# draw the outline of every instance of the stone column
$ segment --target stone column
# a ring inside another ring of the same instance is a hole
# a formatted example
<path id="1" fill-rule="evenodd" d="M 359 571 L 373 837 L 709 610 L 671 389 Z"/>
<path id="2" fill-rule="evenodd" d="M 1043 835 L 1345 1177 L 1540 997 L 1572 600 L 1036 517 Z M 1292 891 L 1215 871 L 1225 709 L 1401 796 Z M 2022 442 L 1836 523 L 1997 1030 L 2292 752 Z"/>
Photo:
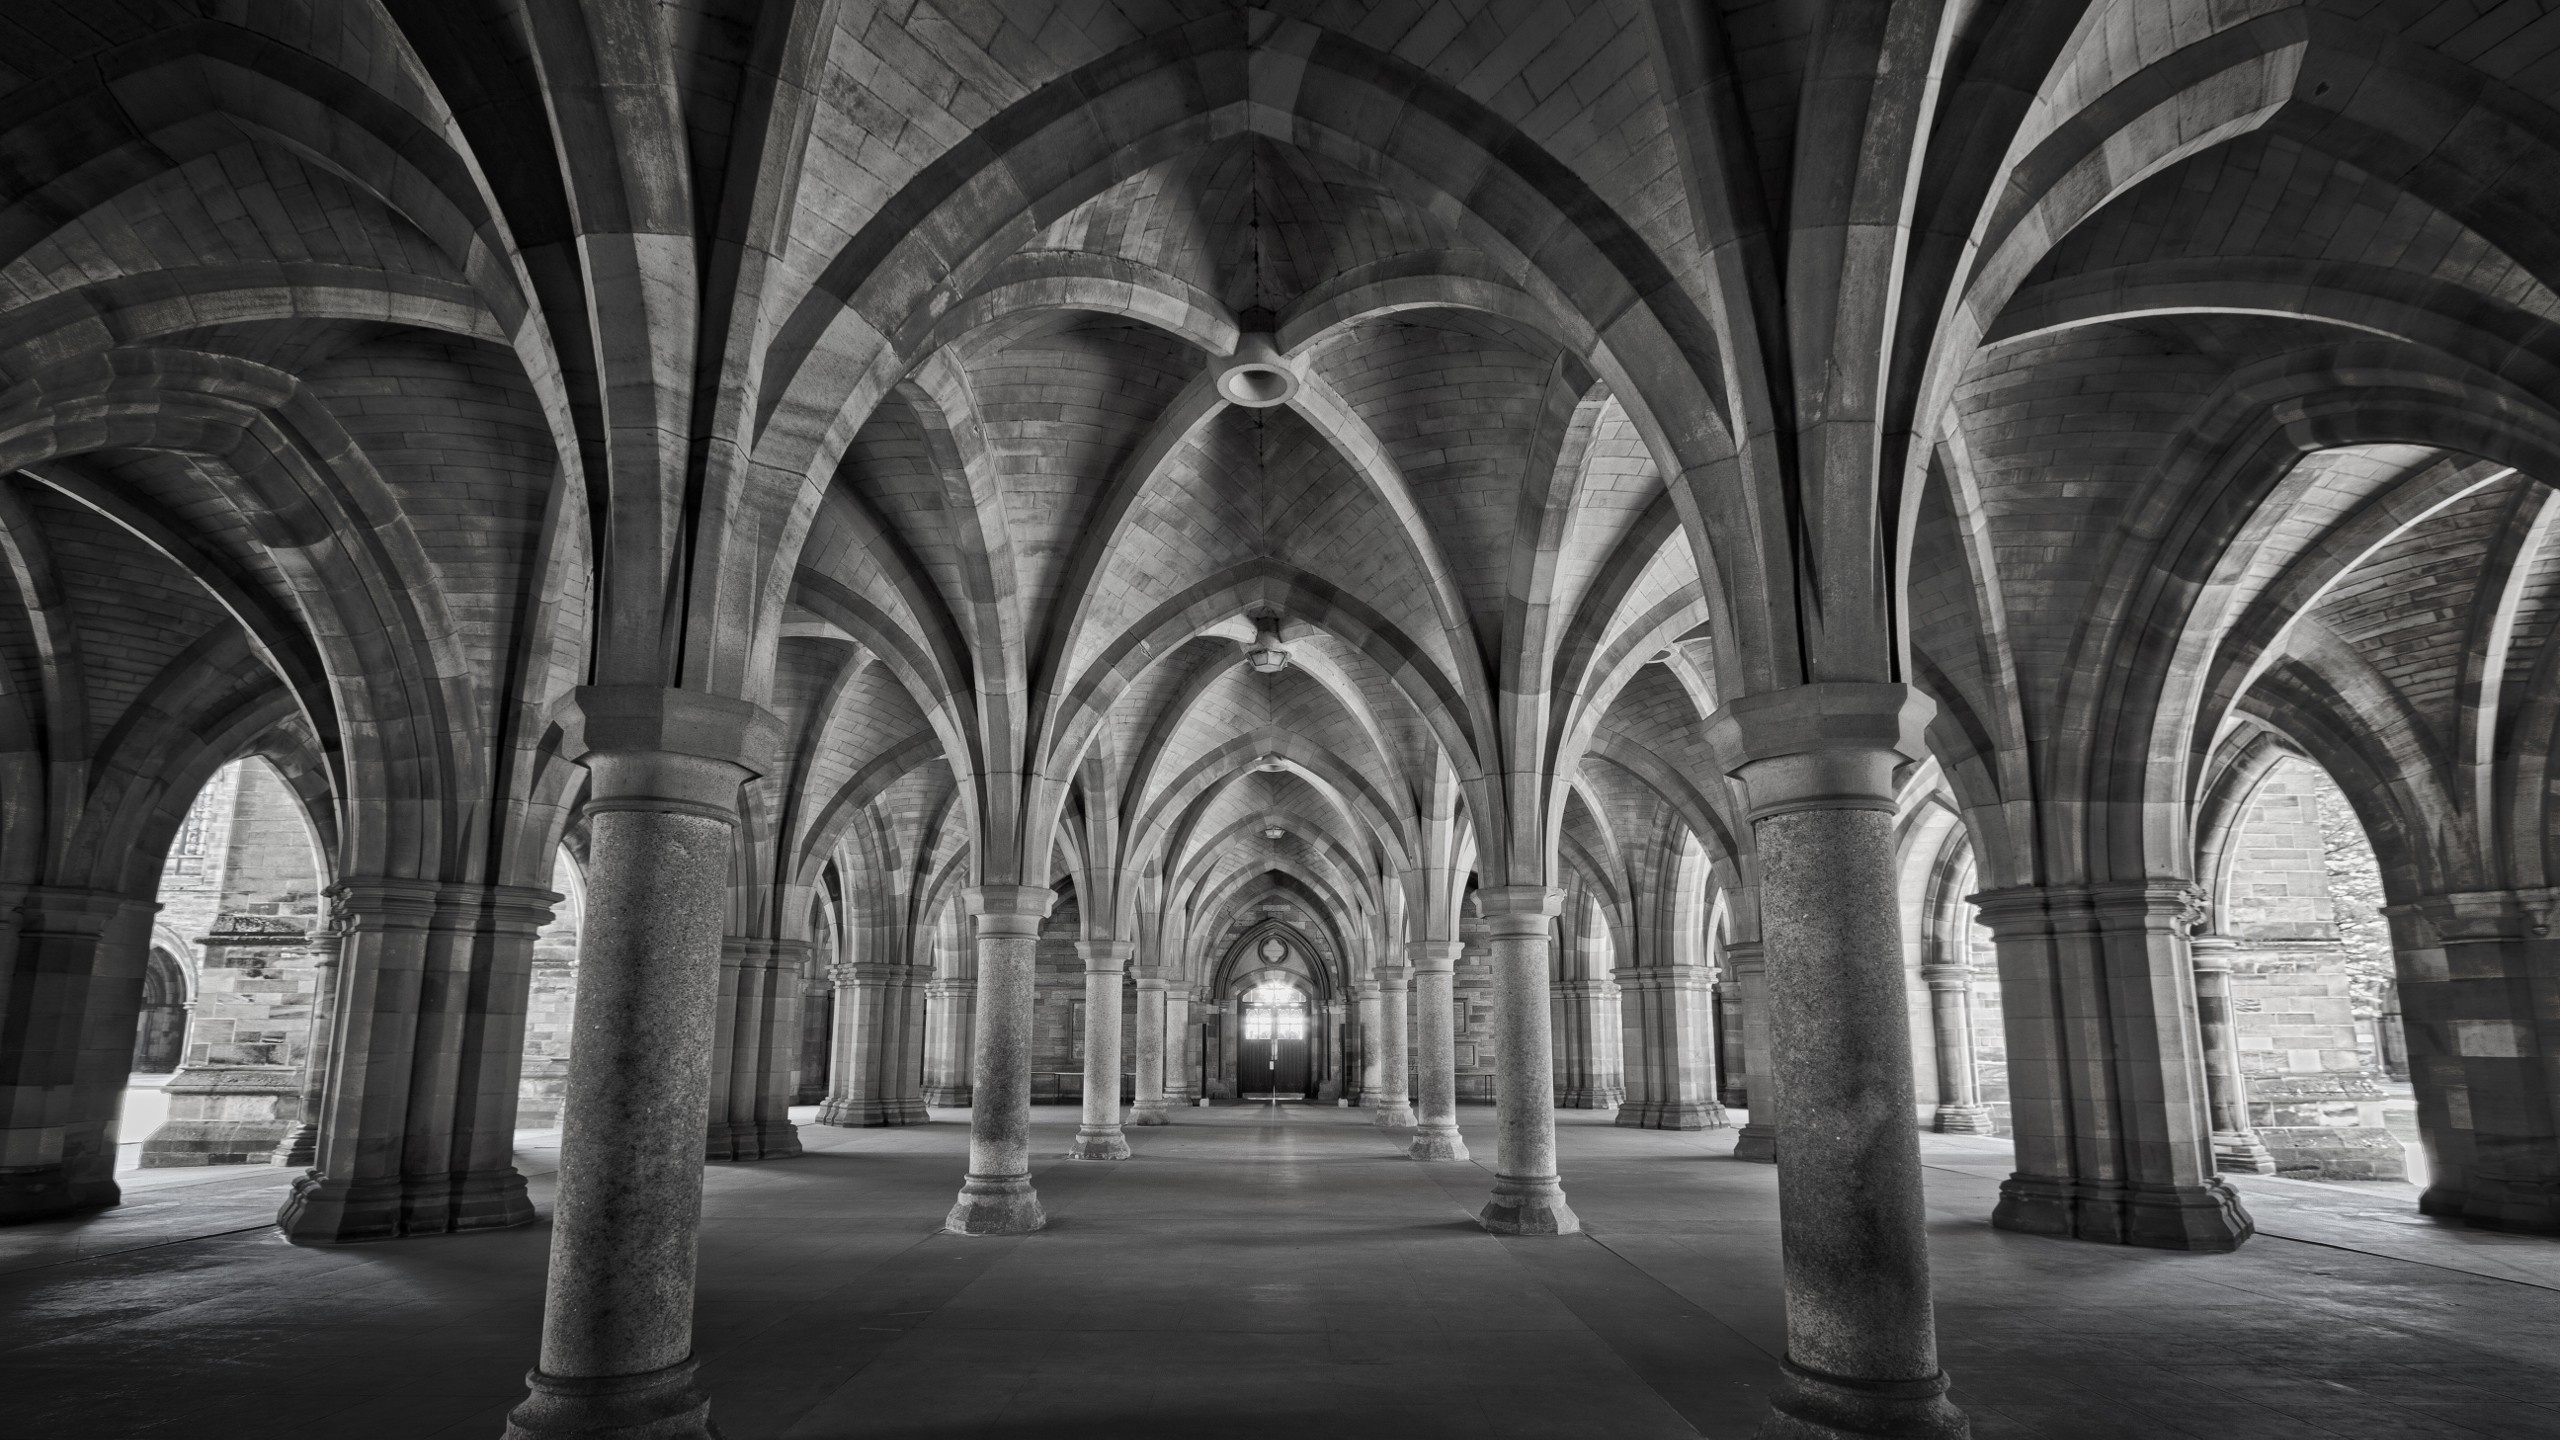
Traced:
<path id="1" fill-rule="evenodd" d="M 2390 910 L 2411 1075 L 2431 1177 L 2418 1205 L 2423 1214 L 2462 1219 L 2473 1226 L 2527 1233 L 2560 1234 L 2560 1114 L 2554 1111 L 2553 1056 L 2560 1053 L 2560 1003 L 2554 1002 L 2551 977 L 2560 971 L 2560 941 L 2552 940 L 2549 892 L 2469 891 L 2432 896 Z"/>
<path id="2" fill-rule="evenodd" d="M 1167 982 L 1159 968 L 1145 966 L 1136 977 L 1133 1098 L 1127 1123 L 1142 1126 L 1169 1124 L 1166 1089 Z"/>
<path id="3" fill-rule="evenodd" d="M 271 1160 L 275 1165 L 307 1168 L 317 1163 L 321 1115 L 324 1108 L 340 947 L 343 935 L 332 921 L 314 928 L 305 940 L 314 965 L 314 988 L 303 1080 L 300 1119 L 278 1145 Z"/>
<path id="4" fill-rule="evenodd" d="M 1785 1103 L 1780 1140 L 1781 1235 L 1787 1303 L 1787 1351 L 1767 1437 L 1963 1437 L 1969 1424 L 1949 1402 L 1936 1351 L 1894 862 L 1894 772 L 1903 761 L 1922 758 L 1929 702 L 1903 685 L 1831 683 L 1742 698 L 1718 711 L 1709 732 L 1725 768 L 1744 783 L 1760 869 L 1760 934 L 1765 946 L 1772 1049 Z"/>
<path id="5" fill-rule="evenodd" d="M 1381 1091 L 1381 1068 L 1384 1049 L 1381 1016 L 1380 988 L 1374 977 L 1358 984 L 1355 990 L 1354 1006 L 1357 1026 L 1359 1075 L 1357 1101 L 1364 1106 L 1374 1106 Z"/>
<path id="6" fill-rule="evenodd" d="M 1495 1234 L 1576 1234 L 1581 1224 L 1567 1203 L 1557 1170 L 1554 1134 L 1553 1061 L 1547 1002 L 1553 923 L 1563 904 L 1561 892 L 1537 887 L 1512 887 L 1478 892 L 1489 933 L 1494 986 L 1494 1042 L 1496 1049 L 1497 1158 L 1491 1195 L 1478 1220 Z"/>
<path id="7" fill-rule="evenodd" d="M 1991 1134 L 1993 1130 L 1991 1111 L 1981 1103 L 1976 1073 L 1970 994 L 1972 972 L 1969 964 L 1924 964 L 1920 975 L 1930 994 L 1936 1067 L 1940 1099 L 1933 1118 L 1933 1127 L 1938 1133 Z"/>
<path id="8" fill-rule="evenodd" d="M 969 1170 L 958 1199 L 945 1222 L 949 1232 L 971 1235 L 1025 1233 L 1045 1225 L 1045 1216 L 1030 1178 L 1029 1128 L 1036 948 L 1042 921 L 1054 902 L 1054 892 L 1043 886 L 1004 885 L 973 888 L 965 900 L 976 924 L 977 981 Z"/>
<path id="9" fill-rule="evenodd" d="M 1456 1123 L 1456 1087 L 1453 1017 L 1453 971 L 1462 943 L 1425 941 L 1408 943 L 1405 951 L 1413 973 L 1415 1130 L 1408 1152 L 1411 1159 L 1426 1161 L 1456 1161 L 1470 1158 Z"/>
<path id="10" fill-rule="evenodd" d="M 295 1184 L 276 1221 L 285 1238 L 296 1243 L 335 1243 L 513 1226 L 536 1218 L 512 1153 L 535 939 L 559 897 L 548 890 L 504 885 L 465 885 L 376 876 L 344 880 L 330 890 L 341 936 L 329 1067 L 315 1164 Z"/>
<path id="11" fill-rule="evenodd" d="M 1324 1065 L 1318 1082 L 1317 1099 L 1320 1103 L 1341 1100 L 1347 1086 L 1345 1006 L 1340 1000 L 1333 1000 L 1325 1003 L 1320 1009 L 1325 1047 Z"/>
<path id="12" fill-rule="evenodd" d="M 733 936 L 723 939 L 720 1006 L 716 1027 L 706 1158 L 716 1161 L 750 1161 L 797 1156 L 803 1152 L 791 1119 L 793 1058 L 798 1044 L 800 975 L 808 950 L 807 942 Z"/>
<path id="13" fill-rule="evenodd" d="M 1622 1005 L 1632 999 L 1634 1019 L 1629 1027 L 1640 1047 L 1627 1064 L 1628 1085 L 1615 1122 L 1626 1127 L 1683 1130 L 1722 1128 L 1730 1122 L 1714 1092 L 1712 1012 L 1709 1002 L 1711 982 L 1705 967 L 1688 964 L 1625 966 L 1616 971 Z"/>
<path id="14" fill-rule="evenodd" d="M 834 1011 L 835 986 L 831 973 L 832 965 L 816 962 L 832 958 L 832 946 L 821 946 L 829 953 L 813 956 L 803 964 L 800 980 L 799 1056 L 792 1100 L 793 1105 L 821 1105 L 833 1089 Z"/>
<path id="15" fill-rule="evenodd" d="M 528 1377 L 532 1393 L 510 1416 L 507 1436 L 704 1440 L 712 1435 L 707 1402 L 693 1386 L 692 1325 L 700 1185 L 730 866 L 740 786 L 757 773 L 772 749 L 773 720 L 750 704 L 705 694 L 634 687 L 580 689 L 571 737 L 590 775 L 588 890 L 539 1368 Z"/>
<path id="16" fill-rule="evenodd" d="M 133 1030 L 139 1014 L 154 903 L 88 890 L 28 886 L 0 904 L 0 1041 L 0 1221 L 13 1222 L 58 1216 L 118 1204 L 121 1190 L 114 1179 L 115 1116 L 131 1060 Z"/>
<path id="17" fill-rule="evenodd" d="M 1123 1160 L 1131 1155 L 1121 1123 L 1122 986 L 1124 970 L 1136 947 L 1129 942 L 1079 942 L 1077 949 L 1086 966 L 1085 1045 L 1082 1115 L 1071 1158 L 1083 1160 Z"/>
<path id="18" fill-rule="evenodd" d="M 959 1108 L 972 1104 L 971 1078 L 974 1053 L 976 977 L 974 954 L 957 919 L 947 919 L 936 927 L 936 972 L 927 989 L 927 1030 L 921 1101 L 926 1105 Z"/>
<path id="19" fill-rule="evenodd" d="M 908 1094 L 898 1080 L 905 1067 L 906 999 L 912 975 L 906 964 L 858 962 L 835 965 L 837 1030 L 830 1094 L 820 1109 L 818 1123 L 851 1128 L 875 1128 L 921 1123 L 927 1119 L 923 1098 Z"/>
<path id="20" fill-rule="evenodd" d="M 2238 943 L 2229 936 L 2192 936 L 2189 942 L 2194 979 L 2200 1043 L 2212 1133 L 2211 1144 L 2215 1168 L 2226 1173 L 2276 1174 L 2276 1161 L 2251 1124 L 2246 1085 L 2231 1008 L 2232 954 Z"/>
<path id="21" fill-rule="evenodd" d="M 1167 1097 L 1169 1107 L 1195 1107 L 1203 1092 L 1203 1079 L 1200 1068 L 1200 1032 L 1194 1013 L 1194 992 L 1177 983 L 1170 983 L 1164 998 L 1167 1041 Z"/>
<path id="22" fill-rule="evenodd" d="M 2173 876 L 2143 880 L 2010 888 L 1973 897 L 1996 942 L 2010 1061 L 2010 1101 L 2017 1170 L 2004 1184 L 1992 1222 L 2003 1229 L 2196 1252 L 2231 1250 L 2253 1233 L 2247 1212 L 2215 1167 L 2188 926 L 2199 911 L 2194 884 Z"/>
<path id="23" fill-rule="evenodd" d="M 1376 1098 L 1373 1102 L 1373 1123 L 1381 1127 L 1411 1127 L 1416 1121 L 1409 1094 L 1407 978 L 1403 967 L 1381 964 L 1377 970 L 1379 1027 Z"/>
<path id="24" fill-rule="evenodd" d="M 1725 954 L 1731 980 L 1731 994 L 1741 1014 L 1737 1023 L 1743 1042 L 1739 1068 L 1747 1119 L 1737 1135 L 1735 1159 L 1765 1163 L 1776 1162 L 1780 1084 L 1773 1065 L 1765 945 L 1760 940 L 1728 944 Z"/>

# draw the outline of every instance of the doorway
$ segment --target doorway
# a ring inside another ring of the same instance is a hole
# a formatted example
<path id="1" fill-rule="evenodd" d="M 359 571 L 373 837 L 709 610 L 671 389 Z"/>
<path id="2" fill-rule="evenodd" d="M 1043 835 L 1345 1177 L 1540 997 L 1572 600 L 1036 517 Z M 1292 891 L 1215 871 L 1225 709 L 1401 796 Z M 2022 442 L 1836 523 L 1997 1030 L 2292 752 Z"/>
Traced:
<path id="1" fill-rule="evenodd" d="M 1312 1093 L 1312 1069 L 1309 1040 L 1309 1005 L 1306 997 L 1288 984 L 1267 980 L 1242 996 L 1242 1027 L 1238 1050 L 1237 1092 L 1242 1099 L 1305 1099 Z"/>

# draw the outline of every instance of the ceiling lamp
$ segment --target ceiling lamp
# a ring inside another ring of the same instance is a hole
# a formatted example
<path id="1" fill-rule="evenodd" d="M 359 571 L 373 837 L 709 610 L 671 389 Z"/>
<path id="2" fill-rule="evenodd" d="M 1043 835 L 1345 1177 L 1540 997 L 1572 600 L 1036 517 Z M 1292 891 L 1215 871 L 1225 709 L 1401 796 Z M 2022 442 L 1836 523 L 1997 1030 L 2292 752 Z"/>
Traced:
<path id="1" fill-rule="evenodd" d="M 1277 841 L 1285 837 L 1286 833 L 1284 828 L 1275 824 L 1264 827 L 1261 833 L 1266 840 Z"/>
<path id="2" fill-rule="evenodd" d="M 1276 617 L 1265 617 L 1256 619 L 1255 639 L 1245 652 L 1247 662 L 1254 671 L 1264 674 L 1276 674 L 1286 670 L 1290 662 L 1290 651 L 1282 645 Z"/>

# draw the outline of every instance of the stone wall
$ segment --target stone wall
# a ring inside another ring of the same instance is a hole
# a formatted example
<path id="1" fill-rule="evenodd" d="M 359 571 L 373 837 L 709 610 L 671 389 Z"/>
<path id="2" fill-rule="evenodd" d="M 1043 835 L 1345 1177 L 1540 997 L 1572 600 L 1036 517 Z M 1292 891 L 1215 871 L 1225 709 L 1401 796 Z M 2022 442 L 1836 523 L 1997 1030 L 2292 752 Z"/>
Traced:
<path id="1" fill-rule="evenodd" d="M 234 761 L 210 782 L 175 844 L 162 892 L 161 932 L 186 944 L 195 967 L 195 993 L 181 1066 L 168 1083 L 169 1119 L 143 1143 L 140 1163 L 146 1167 L 265 1162 L 302 1118 L 301 1094 L 320 972 L 306 939 L 321 913 L 320 880 L 307 823 L 294 796 L 265 761 Z"/>
<path id="2" fill-rule="evenodd" d="M 2405 1154 L 2385 1126 L 2383 1089 L 2369 1030 L 2378 988 L 2371 978 L 2372 963 L 2342 937 L 2332 874 L 2352 882 L 2362 832 L 2337 821 L 2346 806 L 2327 776 L 2305 761 L 2287 759 L 2264 777 L 2231 841 L 2220 906 L 2223 930 L 2239 943 L 2231 953 L 2233 1026 L 2254 1129 L 2275 1159 L 2277 1173 L 2294 1177 L 2345 1180 L 2406 1178 Z"/>

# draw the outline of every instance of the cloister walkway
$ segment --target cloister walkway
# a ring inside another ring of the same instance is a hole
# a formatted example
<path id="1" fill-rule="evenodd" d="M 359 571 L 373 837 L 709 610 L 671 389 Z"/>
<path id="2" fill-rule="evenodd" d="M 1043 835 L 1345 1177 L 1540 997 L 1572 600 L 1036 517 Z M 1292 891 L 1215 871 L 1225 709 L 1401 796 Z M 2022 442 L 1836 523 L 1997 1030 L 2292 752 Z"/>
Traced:
<path id="1" fill-rule="evenodd" d="M 1034 1236 L 973 1241 L 935 1234 L 966 1147 L 961 1111 L 905 1131 L 805 1128 L 806 1158 L 709 1169 L 698 1332 L 707 1388 L 730 1440 L 770 1437 L 1466 1437 L 1748 1437 L 1760 1422 L 1781 1334 L 1774 1169 L 1730 1160 L 1732 1134 L 1622 1131 L 1583 1111 L 1559 1116 L 1564 1175 L 1589 1232 L 1567 1239 L 1497 1240 L 1468 1221 L 1488 1182 L 1491 1109 L 1460 1114 L 1482 1164 L 1416 1165 L 1359 1111 L 1268 1105 L 1179 1112 L 1176 1126 L 1132 1131 L 1129 1163 L 1065 1162 L 1075 1111 L 1036 1109 L 1038 1180 L 1054 1223 Z M 1931 1226 L 1946 1363 L 1980 1438 L 2560 1436 L 2560 1243 L 2438 1227 L 2409 1213 L 2407 1188 L 2244 1181 L 2264 1233 L 2235 1256 L 2165 1254 L 1996 1233 L 1986 1222 L 2004 1143 L 1929 1136 Z M 336 1249 L 294 1249 L 266 1229 L 283 1172 L 149 1172 L 120 1212 L 0 1231 L 0 1437 L 62 1439 L 496 1436 L 536 1340 L 547 1227 Z M 551 1136 L 527 1132 L 522 1160 L 547 1208 Z"/>

